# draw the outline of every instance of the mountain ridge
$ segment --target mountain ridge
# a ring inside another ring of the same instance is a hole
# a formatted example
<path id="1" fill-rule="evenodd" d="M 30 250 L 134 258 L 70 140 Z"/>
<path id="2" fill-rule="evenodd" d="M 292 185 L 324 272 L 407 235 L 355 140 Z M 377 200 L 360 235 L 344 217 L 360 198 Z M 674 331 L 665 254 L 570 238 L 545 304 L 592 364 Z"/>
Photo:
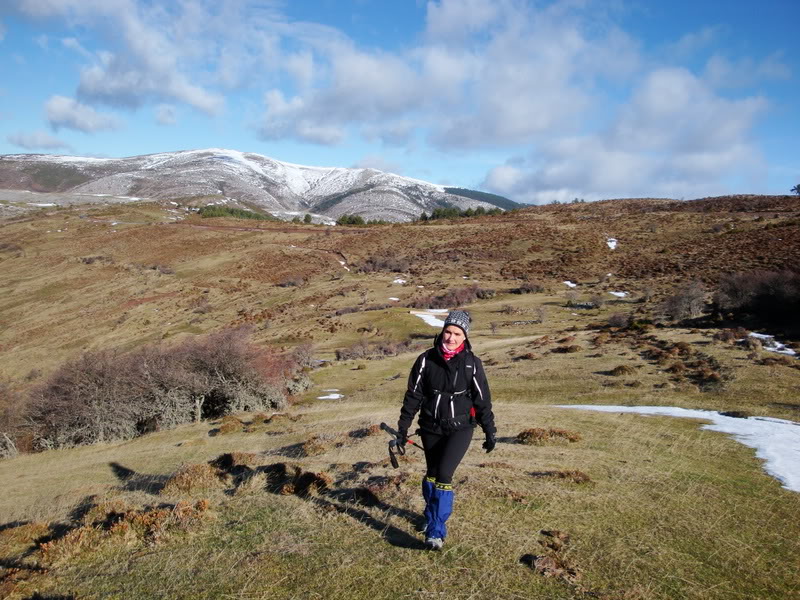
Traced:
<path id="1" fill-rule="evenodd" d="M 344 214 L 356 214 L 368 219 L 382 219 L 392 221 L 409 221 L 438 207 L 479 208 L 511 208 L 517 204 L 500 196 L 502 207 L 492 201 L 494 194 L 480 200 L 476 190 L 472 197 L 450 192 L 443 186 L 370 168 L 320 167 L 283 162 L 263 155 L 219 148 L 159 153 L 121 158 L 100 158 L 39 154 L 17 154 L 0 156 L 0 189 L 21 190 L 40 192 L 66 192 L 93 195 L 106 194 L 114 196 L 162 200 L 213 197 L 240 204 L 249 203 L 283 218 L 290 218 L 300 212 L 310 212 L 334 220 Z"/>

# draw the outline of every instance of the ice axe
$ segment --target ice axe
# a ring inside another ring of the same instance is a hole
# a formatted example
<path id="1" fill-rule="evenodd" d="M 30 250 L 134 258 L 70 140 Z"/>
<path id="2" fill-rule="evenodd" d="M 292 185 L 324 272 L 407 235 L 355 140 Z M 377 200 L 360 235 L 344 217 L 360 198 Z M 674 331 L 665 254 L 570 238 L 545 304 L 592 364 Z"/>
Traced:
<path id="1" fill-rule="evenodd" d="M 385 423 L 381 423 L 380 428 L 390 434 L 392 438 L 389 442 L 388 446 L 390 461 L 393 467 L 398 469 L 399 465 L 395 452 L 401 455 L 405 455 L 405 447 L 399 442 L 400 434 Z M 418 444 L 407 438 L 406 443 L 417 447 L 423 450 L 425 449 Z"/>

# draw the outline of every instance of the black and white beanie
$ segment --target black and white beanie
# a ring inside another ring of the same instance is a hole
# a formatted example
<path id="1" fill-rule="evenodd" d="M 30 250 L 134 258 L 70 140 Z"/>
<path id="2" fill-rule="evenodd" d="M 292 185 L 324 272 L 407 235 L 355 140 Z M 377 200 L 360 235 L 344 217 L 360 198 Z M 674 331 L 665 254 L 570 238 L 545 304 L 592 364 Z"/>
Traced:
<path id="1" fill-rule="evenodd" d="M 448 315 L 444 323 L 443 330 L 450 325 L 456 325 L 464 331 L 465 336 L 468 336 L 471 318 L 467 311 L 457 310 L 453 310 Z"/>

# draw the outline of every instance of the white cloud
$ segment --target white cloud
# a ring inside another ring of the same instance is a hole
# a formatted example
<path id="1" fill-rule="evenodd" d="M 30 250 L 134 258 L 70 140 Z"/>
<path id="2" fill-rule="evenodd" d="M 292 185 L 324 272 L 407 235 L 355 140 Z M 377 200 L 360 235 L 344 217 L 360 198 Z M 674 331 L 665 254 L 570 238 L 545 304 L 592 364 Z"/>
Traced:
<path id="1" fill-rule="evenodd" d="M 182 61 L 198 58 L 197 46 L 203 42 L 202 32 L 193 32 L 197 35 L 189 40 L 177 39 L 176 15 L 168 13 L 170 9 L 181 11 L 178 16 L 192 15 L 193 2 L 164 8 L 159 4 L 142 4 L 127 0 L 21 0 L 20 7 L 28 16 L 63 18 L 72 24 L 114 31 L 117 49 L 100 51 L 81 72 L 78 95 L 85 102 L 100 102 L 115 106 L 135 108 L 150 100 L 170 99 L 186 103 L 206 113 L 217 114 L 224 105 L 223 97 L 195 83 Z M 67 42 L 68 47 L 77 49 L 74 42 Z M 228 35 L 236 35 L 235 28 Z"/>
<path id="2" fill-rule="evenodd" d="M 668 44 L 665 48 L 667 56 L 674 60 L 684 60 L 691 57 L 697 53 L 708 48 L 718 37 L 721 31 L 721 26 L 708 26 L 696 31 L 690 32 L 685 34 L 675 42 Z"/>
<path id="3" fill-rule="evenodd" d="M 171 125 L 175 125 L 177 121 L 176 110 L 172 105 L 161 104 L 156 107 L 156 121 L 161 125 L 169 126 Z"/>
<path id="4" fill-rule="evenodd" d="M 789 80 L 792 75 L 790 67 L 782 61 L 780 53 L 775 53 L 760 61 L 748 57 L 735 61 L 715 53 L 706 63 L 704 74 L 704 78 L 715 87 L 724 87 L 731 88 L 751 86 L 762 81 L 777 80 Z"/>
<path id="5" fill-rule="evenodd" d="M 85 58 L 93 59 L 93 55 L 81 45 L 79 41 L 75 38 L 70 37 L 68 38 L 63 38 L 61 41 L 63 47 L 73 50 Z"/>
<path id="6" fill-rule="evenodd" d="M 524 165 L 494 167 L 487 175 L 484 184 L 494 191 L 527 202 L 544 203 L 554 200 L 568 200 L 577 196 L 592 199 L 639 196 L 652 197 L 696 197 L 722 191 L 718 182 L 724 177 L 751 173 L 763 168 L 759 151 L 749 140 L 749 133 L 755 121 L 767 108 L 767 101 L 757 96 L 732 101 L 717 95 L 707 84 L 684 69 L 659 69 L 647 75 L 610 126 L 596 134 L 559 137 L 540 145 Z"/>
<path id="7" fill-rule="evenodd" d="M 6 139 L 10 143 L 28 150 L 49 149 L 69 148 L 69 144 L 55 137 L 44 131 L 35 131 L 27 133 L 20 132 L 9 135 Z"/>
<path id="8" fill-rule="evenodd" d="M 120 123 L 118 119 L 110 115 L 100 113 L 91 107 L 81 103 L 71 98 L 57 95 L 51 97 L 45 104 L 46 116 L 50 124 L 54 129 L 65 128 L 72 129 L 88 133 L 93 133 L 98 131 L 119 129 Z"/>

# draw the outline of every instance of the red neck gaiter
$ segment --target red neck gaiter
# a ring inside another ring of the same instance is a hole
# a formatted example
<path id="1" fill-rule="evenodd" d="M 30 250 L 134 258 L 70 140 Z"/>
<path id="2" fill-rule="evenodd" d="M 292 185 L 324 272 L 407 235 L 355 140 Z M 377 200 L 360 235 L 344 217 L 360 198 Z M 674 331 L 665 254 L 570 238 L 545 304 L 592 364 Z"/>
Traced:
<path id="1" fill-rule="evenodd" d="M 448 361 L 463 350 L 465 346 L 463 342 L 459 347 L 452 351 L 448 350 L 442 343 L 441 348 L 442 354 L 445 360 Z"/>

